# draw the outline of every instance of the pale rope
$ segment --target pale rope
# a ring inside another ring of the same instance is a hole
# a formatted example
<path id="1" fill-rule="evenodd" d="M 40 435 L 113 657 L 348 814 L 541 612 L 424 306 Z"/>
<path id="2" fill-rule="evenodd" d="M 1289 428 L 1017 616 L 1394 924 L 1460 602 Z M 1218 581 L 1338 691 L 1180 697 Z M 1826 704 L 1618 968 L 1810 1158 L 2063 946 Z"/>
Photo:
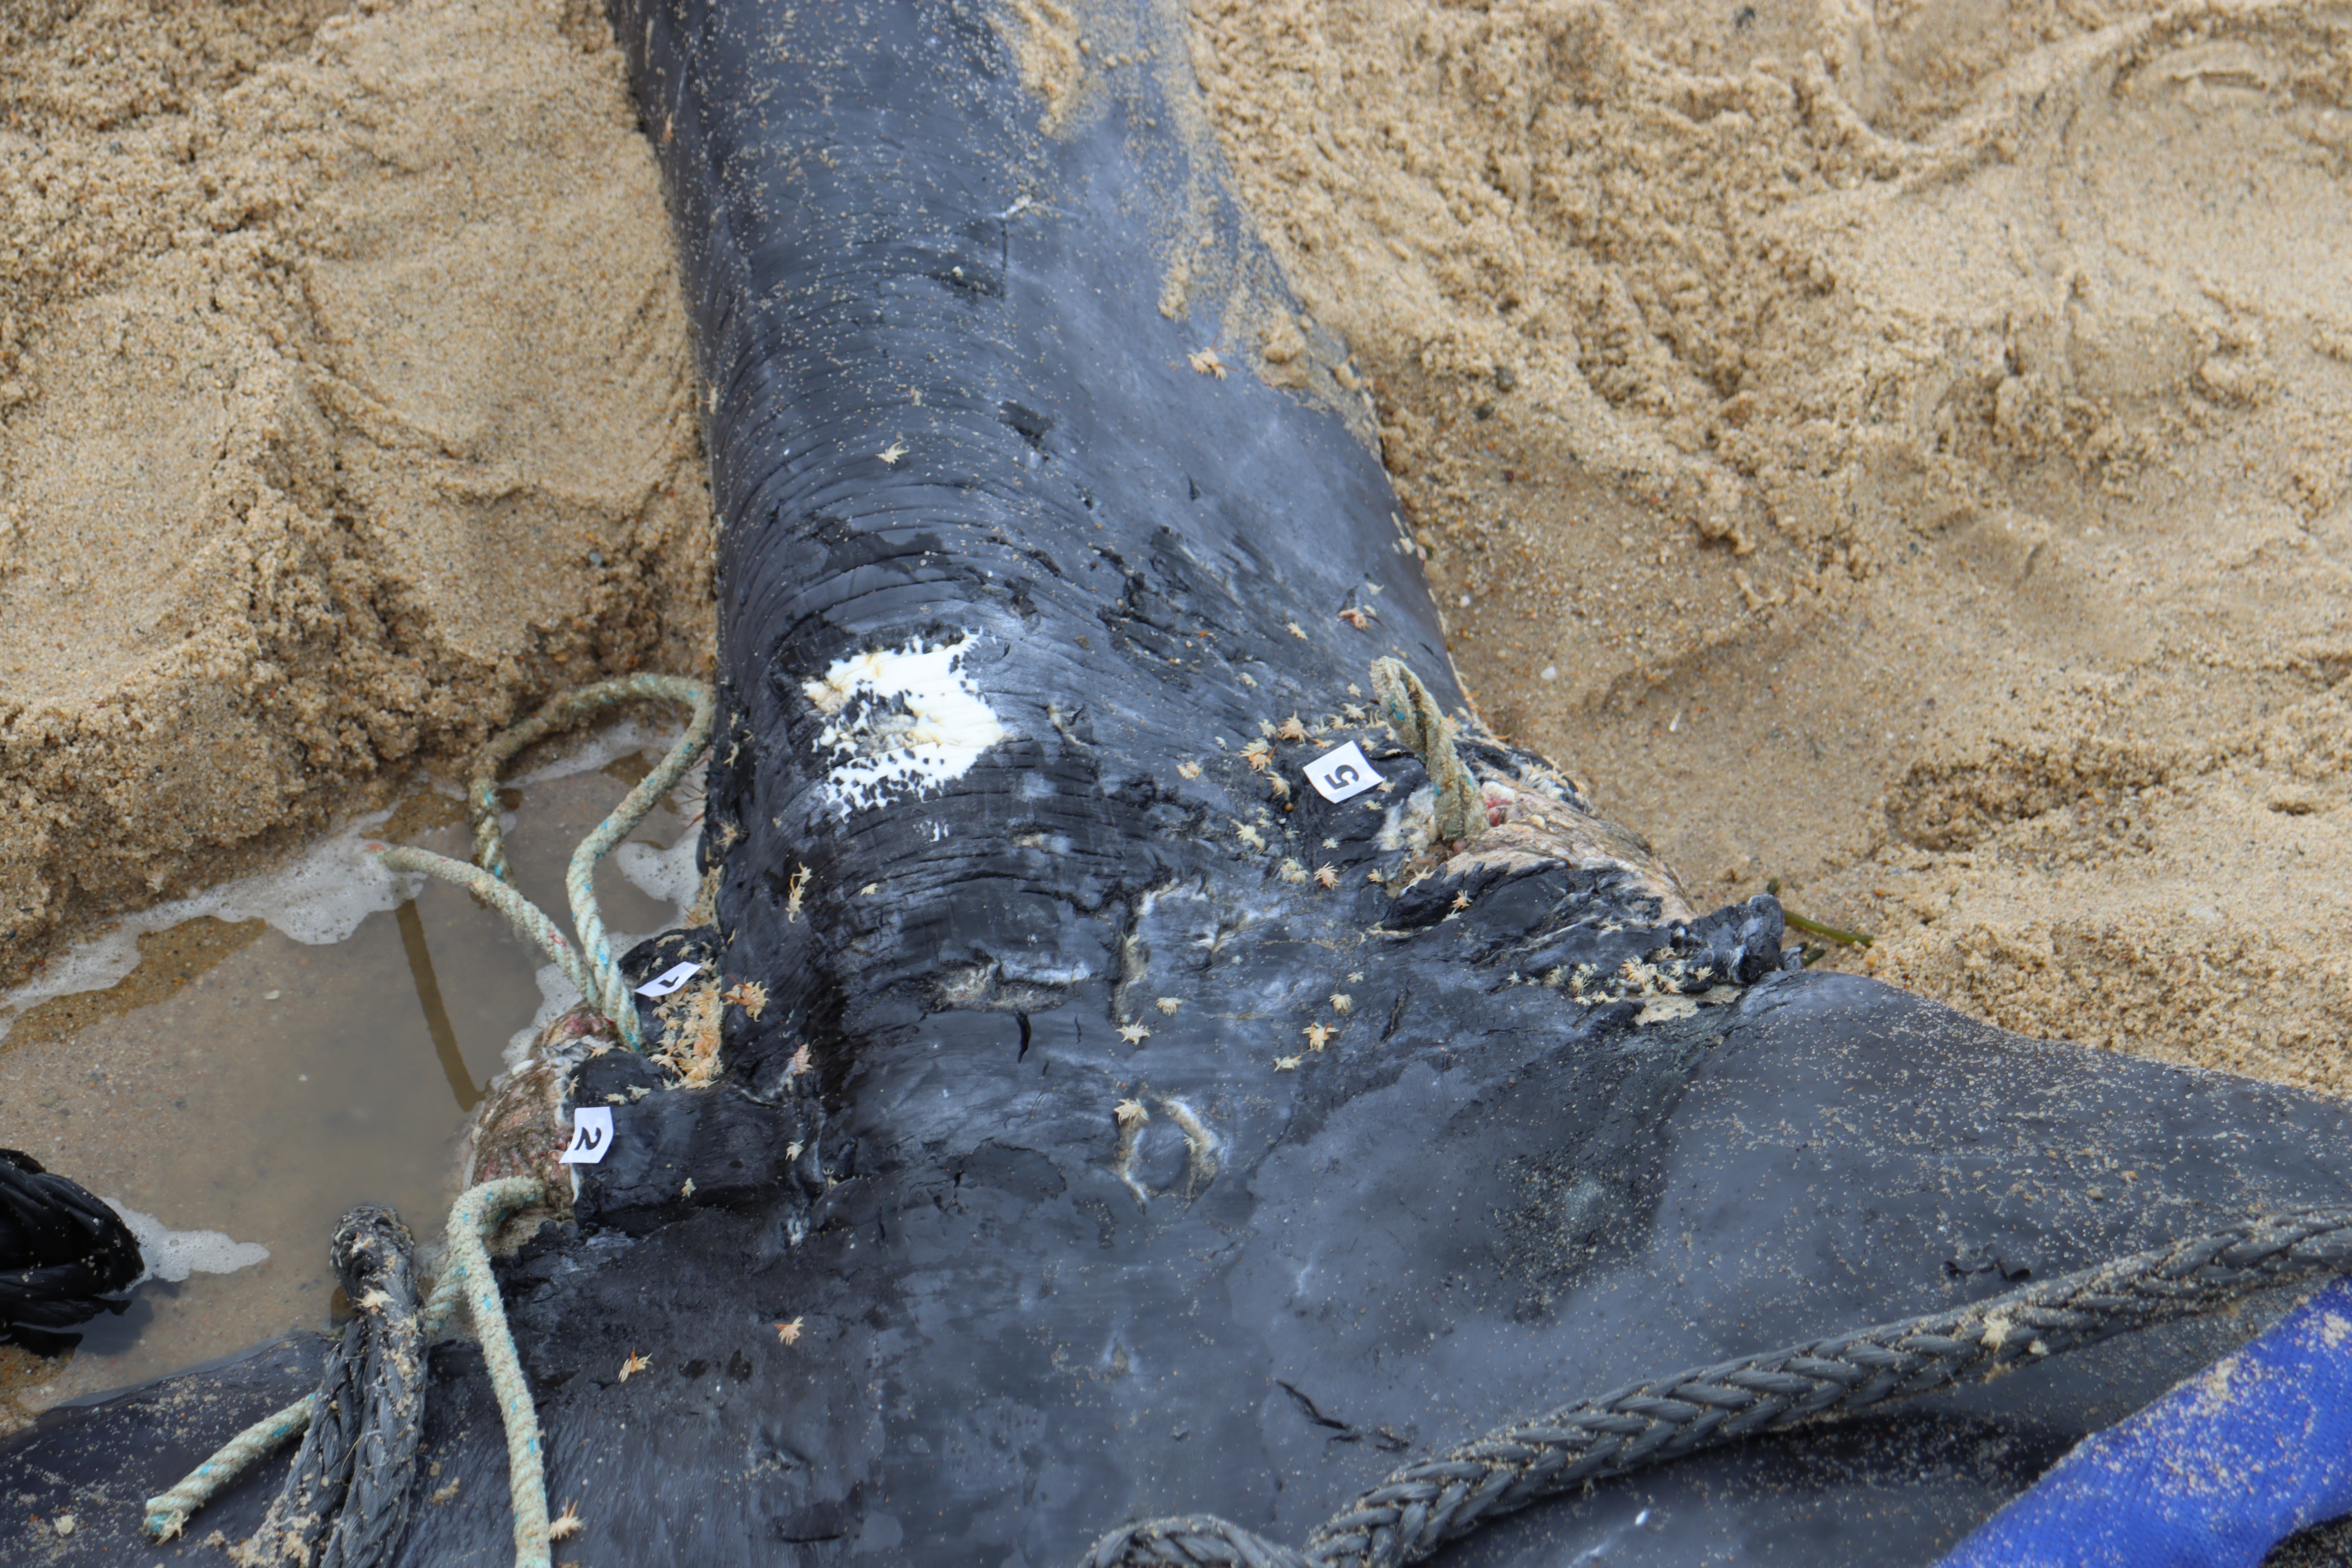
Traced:
<path id="1" fill-rule="evenodd" d="M 689 766 L 709 748 L 716 714 L 715 690 L 707 683 L 674 677 L 639 676 L 585 689 L 574 700 L 592 692 L 611 691 L 605 701 L 648 699 L 688 702 L 693 709 L 687 731 L 662 760 L 575 849 L 567 868 L 566 886 L 575 931 L 591 963 L 604 976 L 607 997 L 621 1010 L 613 1016 L 629 1020 L 623 1029 L 634 1048 L 644 1048 L 635 1029 L 636 1011 L 613 952 L 593 886 L 593 868 L 677 784 Z"/>
<path id="2" fill-rule="evenodd" d="M 604 987 L 551 918 L 506 883 L 478 867 L 415 847 L 401 846 L 382 849 L 377 858 L 391 871 L 424 872 L 468 889 L 504 915 L 517 934 L 557 966 L 566 979 L 596 1006 L 604 1011 Z"/>
<path id="3" fill-rule="evenodd" d="M 1418 678 L 1400 659 L 1383 658 L 1372 662 L 1369 673 L 1384 718 L 1396 731 L 1402 742 L 1423 759 L 1434 790 L 1434 827 L 1439 838 L 1450 846 L 1487 826 L 1483 793 L 1459 758 L 1455 728 Z"/>
<path id="4" fill-rule="evenodd" d="M 550 1568 L 549 1527 L 540 1429 L 526 1378 L 509 1328 L 482 1237 L 511 1215 L 544 1200 L 544 1186 L 537 1177 L 516 1176 L 482 1184 L 461 1194 L 452 1209 L 446 1234 L 447 1258 L 435 1289 L 420 1310 L 420 1326 L 428 1341 L 441 1331 L 461 1303 L 467 1308 L 496 1393 L 508 1445 L 516 1568 Z M 250 1465 L 308 1427 L 316 1394 L 299 1400 L 237 1434 L 173 1487 L 148 1500 L 146 1528 L 159 1543 L 182 1533 L 187 1520 Z"/>
<path id="5" fill-rule="evenodd" d="M 313 1393 L 267 1416 L 235 1436 L 174 1486 L 147 1500 L 146 1529 L 160 1544 L 180 1534 L 187 1520 L 253 1463 L 308 1428 L 317 1395 Z"/>
<path id="6" fill-rule="evenodd" d="M 593 868 L 670 792 L 709 744 L 716 710 L 715 691 L 709 684 L 679 677 L 640 675 L 590 685 L 555 698 L 531 718 L 496 737 L 482 750 L 471 776 L 467 801 L 476 833 L 478 867 L 411 846 L 386 849 L 380 857 L 387 868 L 426 873 L 469 889 L 504 913 L 517 933 L 545 954 L 588 1002 L 614 1024 L 629 1048 L 642 1052 L 646 1047 L 637 1010 L 612 949 L 593 886 Z M 693 711 L 686 732 L 664 758 L 575 849 L 567 867 L 566 889 L 579 942 L 575 949 L 552 920 L 513 889 L 499 820 L 499 773 L 522 748 L 631 700 L 688 703 Z"/>
<path id="7" fill-rule="evenodd" d="M 550 1568 L 550 1539 L 541 1438 L 529 1384 L 513 1342 L 483 1238 L 509 1215 L 544 1200 L 544 1186 L 537 1177 L 517 1176 L 484 1183 L 461 1194 L 452 1211 L 443 1274 L 420 1311 L 421 1329 L 428 1340 L 437 1334 L 463 1298 L 497 1397 L 507 1441 L 516 1568 Z"/>

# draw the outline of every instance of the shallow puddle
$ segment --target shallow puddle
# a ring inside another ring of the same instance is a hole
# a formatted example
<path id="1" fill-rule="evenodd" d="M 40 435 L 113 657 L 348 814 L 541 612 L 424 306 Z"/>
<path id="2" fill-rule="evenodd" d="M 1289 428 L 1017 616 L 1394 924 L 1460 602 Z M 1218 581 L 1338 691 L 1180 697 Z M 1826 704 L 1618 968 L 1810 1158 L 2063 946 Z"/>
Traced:
<path id="1" fill-rule="evenodd" d="M 468 1111 L 516 1039 L 572 998 L 495 916 L 447 884 L 387 878 L 362 855 L 370 839 L 416 844 L 463 858 L 472 848 L 455 790 L 421 784 L 394 812 L 358 820 L 288 868 L 155 912 L 112 940 L 52 963 L 49 980 L 11 995 L 0 1052 L 0 1145 L 21 1149 L 121 1208 L 149 1215 L 173 1232 L 222 1232 L 226 1241 L 268 1248 L 265 1262 L 142 1283 L 124 1314 L 98 1318 L 61 1362 L 0 1348 L 0 1431 L 59 1400 L 152 1378 L 329 1318 L 335 1287 L 326 1253 L 341 1215 L 362 1199 L 392 1203 L 425 1244 L 436 1242 L 457 1186 L 456 1145 Z M 625 727 L 509 789 L 509 851 L 519 888 L 551 914 L 564 910 L 563 868 L 572 847 L 660 754 L 656 738 Z M 666 803 L 599 871 L 597 887 L 610 929 L 643 936 L 677 923 L 694 889 L 688 824 Z M 196 1268 L 253 1257 L 216 1243 L 195 1248 Z M 117 981 L 129 950 L 135 941 L 137 967 Z"/>

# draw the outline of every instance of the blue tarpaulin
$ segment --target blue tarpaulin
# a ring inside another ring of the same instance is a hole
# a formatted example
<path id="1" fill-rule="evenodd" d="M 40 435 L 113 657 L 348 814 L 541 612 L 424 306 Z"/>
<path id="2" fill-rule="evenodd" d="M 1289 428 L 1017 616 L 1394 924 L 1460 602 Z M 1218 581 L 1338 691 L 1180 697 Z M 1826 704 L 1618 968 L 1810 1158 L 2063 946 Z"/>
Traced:
<path id="1" fill-rule="evenodd" d="M 2273 1545 L 2301 1529 L 2352 1511 L 2352 1281 L 2337 1280 L 2239 1352 L 2177 1386 L 2158 1403 L 2077 1446 L 2039 1481 L 1942 1560 L 1942 1568 L 2254 1568 Z"/>

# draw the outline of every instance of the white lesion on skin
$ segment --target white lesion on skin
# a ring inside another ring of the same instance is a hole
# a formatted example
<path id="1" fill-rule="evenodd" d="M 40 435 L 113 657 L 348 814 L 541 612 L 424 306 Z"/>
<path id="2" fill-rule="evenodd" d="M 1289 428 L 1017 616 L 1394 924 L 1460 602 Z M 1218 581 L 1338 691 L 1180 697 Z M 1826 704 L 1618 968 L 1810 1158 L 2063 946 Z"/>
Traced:
<path id="1" fill-rule="evenodd" d="M 968 635 L 935 647 L 918 640 L 898 649 L 872 649 L 835 661 L 824 677 L 803 682 L 803 694 L 829 721 L 816 739 L 816 749 L 833 758 L 824 791 L 841 814 L 879 806 L 902 795 L 919 795 L 962 775 L 987 749 L 1012 736 L 959 666 L 974 641 Z"/>

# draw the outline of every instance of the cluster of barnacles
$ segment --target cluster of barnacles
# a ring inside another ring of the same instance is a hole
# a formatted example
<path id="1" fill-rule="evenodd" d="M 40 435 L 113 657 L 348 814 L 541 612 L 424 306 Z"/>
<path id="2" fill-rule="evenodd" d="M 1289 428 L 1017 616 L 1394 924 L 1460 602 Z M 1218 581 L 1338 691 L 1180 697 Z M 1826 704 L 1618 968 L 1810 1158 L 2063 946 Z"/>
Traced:
<path id="1" fill-rule="evenodd" d="M 1627 958 L 1604 975 L 1599 964 L 1586 963 L 1555 969 L 1542 979 L 1544 984 L 1562 990 L 1569 998 L 1587 1007 L 1619 1001 L 1644 1001 L 1681 997 L 1698 993 L 1711 996 L 1715 989 L 1704 986 L 1714 975 L 1713 966 L 1702 965 L 1691 970 L 1664 952 L 1653 953 L 1648 960 Z"/>
<path id="2" fill-rule="evenodd" d="M 714 983 L 707 980 L 677 992 L 656 1007 L 656 1016 L 663 1026 L 664 1044 L 652 1058 L 669 1072 L 679 1088 L 700 1088 L 716 1080 L 722 1070 L 720 1051 L 723 1006 L 728 999 Z"/>
<path id="3" fill-rule="evenodd" d="M 1351 994 L 1334 990 L 1327 999 L 1335 1018 L 1334 1022 L 1326 1025 L 1319 1017 L 1311 1020 L 1299 1031 L 1307 1042 L 1307 1052 L 1276 1057 L 1274 1064 L 1276 1071 L 1294 1071 L 1299 1069 L 1309 1054 L 1320 1054 L 1338 1037 L 1353 1009 L 1354 1000 Z M 1348 974 L 1349 984 L 1360 984 L 1366 976 L 1360 970 Z"/>
<path id="4" fill-rule="evenodd" d="M 1290 781 L 1277 766 L 1275 742 L 1306 742 L 1328 736 L 1332 731 L 1368 723 L 1366 711 L 1353 703 L 1345 703 L 1339 715 L 1329 715 L 1318 722 L 1310 722 L 1296 710 L 1279 724 L 1263 720 L 1258 721 L 1259 735 L 1238 748 L 1234 754 L 1254 773 L 1264 776 L 1267 787 L 1277 801 L 1287 803 L 1294 792 Z M 1340 870 L 1327 861 L 1309 868 L 1295 859 L 1286 859 L 1279 870 L 1286 880 L 1302 884 L 1310 881 L 1326 890 L 1339 886 Z M 1234 818 L 1232 822 L 1236 837 L 1251 850 L 1265 854 L 1271 847 L 1264 826 Z M 1177 773 L 1186 780 L 1199 778 L 1204 770 L 1198 760 L 1187 758 L 1177 762 Z M 1393 791 L 1393 782 L 1383 780 L 1375 787 L 1384 795 Z M 1336 840 L 1325 839 L 1325 848 L 1338 848 Z M 1376 870 L 1369 878 L 1376 883 L 1384 879 Z M 1360 697 L 1360 689 L 1350 684 L 1349 692 Z"/>
<path id="5" fill-rule="evenodd" d="M 755 1022 L 761 1016 L 772 997 L 762 982 L 746 979 L 722 991 L 714 981 L 705 979 L 673 994 L 657 1006 L 655 1016 L 662 1027 L 663 1044 L 650 1057 L 671 1074 L 676 1088 L 700 1088 L 717 1080 L 723 1069 L 721 1051 L 724 1008 L 736 1006 Z"/>
<path id="6" fill-rule="evenodd" d="M 1327 861 L 1319 864 L 1311 870 L 1296 858 L 1286 858 L 1278 868 L 1278 873 L 1285 881 L 1301 885 L 1311 882 L 1322 889 L 1335 889 L 1339 883 L 1339 874 L 1338 868 Z M 1326 839 L 1326 847 L 1336 847 L 1336 841 Z"/>

